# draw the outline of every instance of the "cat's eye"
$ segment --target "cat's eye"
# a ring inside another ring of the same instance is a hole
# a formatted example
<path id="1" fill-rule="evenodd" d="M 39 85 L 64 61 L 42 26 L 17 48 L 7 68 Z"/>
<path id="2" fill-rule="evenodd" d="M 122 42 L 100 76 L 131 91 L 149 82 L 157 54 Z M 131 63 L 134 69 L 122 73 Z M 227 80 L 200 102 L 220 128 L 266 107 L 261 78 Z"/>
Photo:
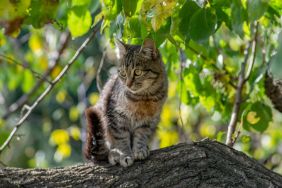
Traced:
<path id="1" fill-rule="evenodd" d="M 140 76 L 142 73 L 143 72 L 139 69 L 136 69 L 134 72 L 134 73 L 136 76 Z"/>
<path id="2" fill-rule="evenodd" d="M 118 72 L 121 77 L 126 77 L 126 72 L 123 70 L 119 70 Z"/>

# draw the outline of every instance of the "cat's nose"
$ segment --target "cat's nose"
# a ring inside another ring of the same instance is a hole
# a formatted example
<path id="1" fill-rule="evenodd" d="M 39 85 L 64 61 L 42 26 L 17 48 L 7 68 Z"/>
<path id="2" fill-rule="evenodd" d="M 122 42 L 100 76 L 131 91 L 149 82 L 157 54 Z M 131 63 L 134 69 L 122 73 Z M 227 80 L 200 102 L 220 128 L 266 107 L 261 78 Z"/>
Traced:
<path id="1" fill-rule="evenodd" d="M 126 82 L 126 86 L 129 88 L 132 86 L 133 82 L 131 79 L 128 79 Z"/>

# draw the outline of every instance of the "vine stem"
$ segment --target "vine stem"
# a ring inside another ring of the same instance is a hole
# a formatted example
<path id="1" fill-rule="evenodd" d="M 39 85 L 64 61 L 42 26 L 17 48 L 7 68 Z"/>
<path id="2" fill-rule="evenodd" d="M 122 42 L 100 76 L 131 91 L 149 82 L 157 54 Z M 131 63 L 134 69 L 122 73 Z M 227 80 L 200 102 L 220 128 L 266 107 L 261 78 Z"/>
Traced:
<path id="1" fill-rule="evenodd" d="M 254 24 L 254 29 L 253 31 L 254 35 L 253 39 L 249 41 L 248 46 L 245 50 L 244 53 L 244 60 L 242 64 L 241 65 L 241 69 L 239 75 L 238 82 L 236 90 L 235 102 L 234 103 L 230 120 L 228 126 L 227 136 L 226 141 L 226 145 L 231 146 L 231 147 L 235 144 L 235 139 L 233 139 L 233 135 L 236 129 L 237 121 L 238 121 L 238 117 L 242 100 L 242 91 L 245 84 L 248 80 L 250 76 L 255 60 L 256 53 L 257 49 L 258 29 L 258 24 L 256 21 Z M 251 52 L 252 56 L 250 62 L 248 66 L 247 73 L 245 73 L 250 54 L 250 49 L 252 48 Z"/>
<path id="2" fill-rule="evenodd" d="M 99 30 L 100 23 L 103 21 L 101 19 L 95 26 L 92 33 L 90 35 L 82 44 L 75 53 L 74 55 L 68 62 L 64 67 L 57 77 L 53 80 L 52 81 L 49 85 L 34 102 L 31 106 L 28 106 L 26 111 L 20 119 L 15 125 L 15 126 L 11 132 L 8 137 L 0 148 L 0 154 L 2 153 L 4 149 L 8 146 L 15 134 L 21 126 L 26 120 L 32 112 L 38 105 L 50 92 L 53 88 L 62 78 L 67 72 L 71 66 L 82 52 L 89 43 L 94 37 Z"/>

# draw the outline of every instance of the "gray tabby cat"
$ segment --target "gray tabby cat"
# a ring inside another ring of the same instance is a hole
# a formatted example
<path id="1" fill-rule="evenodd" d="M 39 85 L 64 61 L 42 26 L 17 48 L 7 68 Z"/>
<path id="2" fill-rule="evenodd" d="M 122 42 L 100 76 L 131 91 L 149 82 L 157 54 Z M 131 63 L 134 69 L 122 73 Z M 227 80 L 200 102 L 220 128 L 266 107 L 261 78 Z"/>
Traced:
<path id="1" fill-rule="evenodd" d="M 91 107 L 86 110 L 86 115 L 88 127 L 87 134 L 87 139 L 84 153 L 86 158 L 90 160 L 107 160 L 114 165 L 118 163 L 125 167 L 132 165 L 135 160 L 142 160 L 149 156 L 149 148 L 148 146 L 150 139 L 153 135 L 160 120 L 160 115 L 162 108 L 167 96 L 168 83 L 164 65 L 159 52 L 156 48 L 154 41 L 150 39 L 146 39 L 142 46 L 125 44 L 116 40 L 116 45 L 119 51 L 119 57 L 118 75 L 112 76 L 108 81 L 104 87 L 97 105 Z"/>

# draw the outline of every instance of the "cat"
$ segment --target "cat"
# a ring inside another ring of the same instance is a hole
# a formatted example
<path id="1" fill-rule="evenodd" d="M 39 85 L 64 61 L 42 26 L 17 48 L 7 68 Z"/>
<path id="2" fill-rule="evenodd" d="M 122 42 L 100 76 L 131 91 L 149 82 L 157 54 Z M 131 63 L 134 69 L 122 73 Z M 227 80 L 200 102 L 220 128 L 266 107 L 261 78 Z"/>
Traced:
<path id="1" fill-rule="evenodd" d="M 119 62 L 117 74 L 112 76 L 107 82 L 102 90 L 101 95 L 96 105 L 88 108 L 85 113 L 87 122 L 87 137 L 84 152 L 85 157 L 90 160 L 95 161 L 108 160 L 110 164 L 114 165 L 118 163 L 124 167 L 132 165 L 135 160 L 142 160 L 148 157 L 149 153 L 149 149 L 148 144 L 155 132 L 160 119 L 160 114 L 165 101 L 167 97 L 168 83 L 165 67 L 163 63 L 159 52 L 152 39 L 145 39 L 142 45 L 132 45 L 126 44 L 116 39 L 116 46 L 118 50 L 118 56 Z"/>

